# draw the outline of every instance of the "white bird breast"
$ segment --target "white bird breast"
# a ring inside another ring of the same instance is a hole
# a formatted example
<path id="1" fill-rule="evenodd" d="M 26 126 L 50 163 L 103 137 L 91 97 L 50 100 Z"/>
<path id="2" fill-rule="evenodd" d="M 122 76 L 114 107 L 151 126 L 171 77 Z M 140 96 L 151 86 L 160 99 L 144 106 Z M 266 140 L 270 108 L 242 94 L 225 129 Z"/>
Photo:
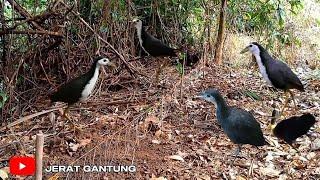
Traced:
<path id="1" fill-rule="evenodd" d="M 85 86 L 83 91 L 82 91 L 80 100 L 82 101 L 87 99 L 92 92 L 98 79 L 99 75 L 99 70 L 100 66 L 98 64 L 97 66 L 94 73 L 93 77 L 89 80 L 88 84 Z"/>
<path id="2" fill-rule="evenodd" d="M 266 67 L 263 65 L 260 55 L 255 55 L 256 60 L 258 64 L 260 72 L 262 75 L 264 79 L 269 85 L 273 86 L 268 76 L 266 71 Z"/>

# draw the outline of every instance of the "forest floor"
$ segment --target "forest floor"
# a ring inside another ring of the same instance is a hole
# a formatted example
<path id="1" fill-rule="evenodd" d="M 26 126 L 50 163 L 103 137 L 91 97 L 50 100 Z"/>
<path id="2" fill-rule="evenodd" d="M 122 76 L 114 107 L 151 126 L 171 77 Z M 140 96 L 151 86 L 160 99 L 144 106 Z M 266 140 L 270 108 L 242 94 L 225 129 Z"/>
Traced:
<path id="1" fill-rule="evenodd" d="M 318 122 L 309 134 L 298 139 L 295 145 L 299 152 L 275 138 L 270 133 L 267 128 L 273 108 L 272 104 L 282 105 L 284 101 L 283 93 L 267 86 L 261 77 L 257 69 L 251 68 L 238 70 L 227 66 L 207 66 L 199 65 L 192 69 L 187 70 L 182 82 L 178 73 L 174 66 L 167 67 L 161 74 L 161 87 L 153 85 L 155 68 L 147 64 L 143 71 L 151 78 L 142 77 L 134 78 L 127 76 L 121 77 L 108 87 L 109 91 L 101 91 L 101 80 L 94 95 L 86 102 L 77 104 L 71 108 L 70 115 L 79 127 L 75 129 L 70 122 L 66 122 L 57 111 L 49 119 L 48 115 L 40 116 L 13 127 L 0 141 L 0 162 L 7 160 L 13 155 L 20 154 L 32 154 L 34 150 L 34 144 L 35 134 L 40 130 L 46 135 L 45 142 L 44 168 L 51 165 L 136 165 L 136 173 L 87 173 L 82 171 L 65 173 L 45 173 L 45 179 L 110 179 L 151 179 L 157 180 L 172 179 L 254 179 L 320 179 L 320 153 L 319 149 L 320 133 L 320 108 L 319 101 L 320 80 L 303 79 L 306 84 L 306 92 L 295 91 L 298 110 L 294 112 L 294 104 L 290 103 L 285 116 L 299 115 L 306 112 L 310 112 L 315 115 Z M 194 98 L 198 93 L 210 87 L 218 88 L 229 104 L 243 108 L 251 112 L 260 123 L 266 138 L 270 144 L 259 148 L 248 145 L 243 146 L 241 156 L 231 165 L 233 159 L 232 155 L 237 146 L 230 141 L 217 123 L 214 105 Z M 46 106 L 43 101 L 34 112 L 41 111 Z M 102 79 L 106 78 L 104 73 Z"/>

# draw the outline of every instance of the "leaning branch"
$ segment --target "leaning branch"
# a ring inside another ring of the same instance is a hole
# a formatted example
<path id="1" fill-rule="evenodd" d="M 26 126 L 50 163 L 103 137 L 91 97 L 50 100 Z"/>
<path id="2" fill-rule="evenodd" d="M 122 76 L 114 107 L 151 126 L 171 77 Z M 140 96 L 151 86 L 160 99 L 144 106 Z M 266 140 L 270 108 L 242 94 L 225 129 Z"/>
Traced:
<path id="1" fill-rule="evenodd" d="M 27 19 L 32 19 L 32 16 L 20 5 L 14 0 L 7 0 L 11 5 L 13 8 L 14 9 L 21 15 Z M 34 27 L 39 30 L 43 31 L 44 29 L 37 23 L 33 21 L 28 22 Z"/>
<path id="2" fill-rule="evenodd" d="M 93 32 L 95 36 L 97 36 L 100 40 L 106 44 L 119 56 L 121 60 L 125 65 L 132 75 L 133 74 L 136 72 L 140 75 L 142 75 L 147 76 L 143 74 L 142 73 L 137 71 L 130 63 L 128 63 L 122 55 L 107 41 L 102 38 L 86 21 L 80 16 L 80 14 L 72 10 L 71 9 L 71 13 L 75 15 L 89 30 Z M 68 5 L 61 1 L 61 2 L 64 6 L 68 7 Z"/>
<path id="3" fill-rule="evenodd" d="M 35 34 L 46 35 L 55 36 L 62 37 L 64 36 L 60 33 L 51 31 L 42 30 L 44 31 L 32 30 L 3 30 L 5 31 L 0 31 L 0 36 L 7 34 Z"/>

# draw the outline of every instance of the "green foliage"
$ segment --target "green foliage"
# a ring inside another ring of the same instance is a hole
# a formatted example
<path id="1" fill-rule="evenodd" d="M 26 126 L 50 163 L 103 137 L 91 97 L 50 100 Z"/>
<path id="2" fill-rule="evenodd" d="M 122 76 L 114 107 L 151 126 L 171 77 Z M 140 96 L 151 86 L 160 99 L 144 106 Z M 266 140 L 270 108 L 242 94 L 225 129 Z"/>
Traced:
<path id="1" fill-rule="evenodd" d="M 228 19 L 231 19 L 231 21 L 227 21 L 229 28 L 235 28 L 241 32 L 246 32 L 255 33 L 261 37 L 265 37 L 269 44 L 276 44 L 273 42 L 278 41 L 283 44 L 295 43 L 296 41 L 294 37 L 290 33 L 286 27 L 285 23 L 289 11 L 295 16 L 303 7 L 302 0 L 277 0 L 279 1 L 271 0 L 260 0 L 256 1 L 250 0 L 230 0 L 228 9 L 229 15 Z"/>
<path id="2" fill-rule="evenodd" d="M 180 75 L 183 75 L 184 74 L 183 63 L 182 65 L 179 61 L 177 65 L 176 64 L 176 69 Z"/>
<path id="3" fill-rule="evenodd" d="M 8 97 L 6 93 L 2 91 L 0 91 L 0 108 L 2 108 L 7 100 L 8 100 Z"/>
<path id="4" fill-rule="evenodd" d="M 133 16 L 140 16 L 148 26 L 152 27 L 151 30 L 157 36 L 163 38 L 162 40 L 176 44 L 176 46 L 180 46 L 181 42 L 191 45 L 197 45 L 201 47 L 207 39 L 206 32 L 217 31 L 216 24 L 221 2 L 220 0 L 161 0 L 157 1 L 151 0 L 135 0 L 131 1 L 121 0 L 109 0 L 111 1 L 99 0 L 94 1 L 88 0 L 80 0 L 76 10 L 80 12 L 81 16 L 92 25 L 96 26 L 101 33 L 111 33 L 113 27 L 110 23 L 119 24 L 126 23 Z M 269 46 L 277 43 L 286 44 L 294 43 L 298 45 L 302 43 L 291 33 L 286 26 L 287 17 L 290 15 L 297 15 L 303 7 L 303 0 L 229 0 L 227 8 L 227 29 L 253 34 L 268 42 Z M 44 11 L 52 1 L 46 0 L 16 0 L 30 13 L 36 15 Z M 15 44 L 23 53 L 27 47 L 21 45 L 27 41 L 26 36 L 19 36 Z M 6 5 L 4 12 L 6 19 L 12 19 L 20 15 L 14 14 L 10 5 Z M 71 23 L 67 28 L 72 37 L 76 37 L 80 33 L 78 26 Z M 102 13 L 107 13 L 110 19 L 107 24 Z M 174 36 L 178 43 L 167 40 Z M 104 10 L 106 2 L 109 9 Z M 24 30 L 26 25 L 18 27 Z M 320 24 L 320 20 L 316 19 L 316 23 Z M 8 25 L 10 26 L 13 21 L 9 21 Z"/>

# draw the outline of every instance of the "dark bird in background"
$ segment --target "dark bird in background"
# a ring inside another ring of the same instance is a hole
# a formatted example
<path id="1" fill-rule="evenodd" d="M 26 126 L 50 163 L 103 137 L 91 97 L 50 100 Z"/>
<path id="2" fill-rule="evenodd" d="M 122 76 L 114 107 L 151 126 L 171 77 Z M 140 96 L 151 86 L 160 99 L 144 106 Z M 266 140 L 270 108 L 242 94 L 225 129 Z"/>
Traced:
<path id="1" fill-rule="evenodd" d="M 242 109 L 236 107 L 228 106 L 224 99 L 217 89 L 208 89 L 200 94 L 198 97 L 203 99 L 216 105 L 216 114 L 218 122 L 221 126 L 224 132 L 225 132 L 232 142 L 238 145 L 238 147 L 235 153 L 236 157 L 237 157 L 241 150 L 241 144 L 248 144 L 256 146 L 262 146 L 266 144 L 265 139 L 261 130 L 260 124 L 259 124 L 251 113 Z"/>
<path id="2" fill-rule="evenodd" d="M 275 108 L 272 113 L 271 124 L 271 129 L 273 134 L 278 138 L 284 140 L 287 144 L 292 145 L 292 144 L 297 138 L 302 136 L 306 134 L 309 130 L 315 123 L 316 122 L 315 118 L 312 114 L 308 113 L 304 114 L 300 116 L 293 116 L 287 119 L 283 120 L 276 124 L 276 120 L 279 115 L 279 113 Z"/>
<path id="3" fill-rule="evenodd" d="M 148 54 L 154 57 L 177 57 L 176 52 L 180 51 L 177 49 L 172 48 L 162 42 L 158 39 L 151 35 L 147 32 L 142 24 L 142 21 L 138 19 L 135 19 L 131 22 L 133 22 L 135 27 L 137 31 L 137 35 L 139 42 L 141 48 Z"/>
<path id="4" fill-rule="evenodd" d="M 259 67 L 260 72 L 267 83 L 278 89 L 284 90 L 286 98 L 285 99 L 285 103 L 281 111 L 281 115 L 282 114 L 287 105 L 289 100 L 288 94 L 289 92 L 295 105 L 295 107 L 297 107 L 294 99 L 294 95 L 292 91 L 289 90 L 292 89 L 296 89 L 303 92 L 304 91 L 304 87 L 300 80 L 297 76 L 288 66 L 288 65 L 281 61 L 273 58 L 271 56 L 267 51 L 266 49 L 256 42 L 253 42 L 243 50 L 240 52 L 243 53 L 249 51 L 253 54 Z"/>
<path id="5" fill-rule="evenodd" d="M 185 57 L 179 58 L 179 64 L 180 62 L 183 66 L 184 62 L 186 67 L 187 66 L 191 67 L 198 63 L 200 59 L 200 53 L 196 52 L 194 52 L 186 51 L 185 55 L 184 53 Z"/>
<path id="6" fill-rule="evenodd" d="M 172 48 L 165 44 L 161 41 L 150 34 L 146 31 L 140 19 L 135 18 L 132 22 L 133 22 L 136 29 L 137 35 L 139 42 L 140 46 L 144 52 L 151 56 L 156 57 L 178 57 L 177 53 L 178 54 L 181 50 L 182 49 L 176 49 Z M 188 54 L 187 52 L 186 57 L 186 65 L 192 65 L 196 63 L 199 59 L 195 54 Z M 159 65 L 159 68 L 156 73 L 156 80 L 158 81 L 159 76 L 162 70 L 166 64 L 162 64 L 164 65 Z"/>
<path id="7" fill-rule="evenodd" d="M 61 86 L 57 91 L 50 95 L 50 99 L 52 103 L 55 102 L 62 102 L 67 103 L 67 107 L 63 114 L 64 118 L 70 119 L 67 115 L 69 109 L 71 105 L 72 105 L 79 101 L 83 101 L 87 99 L 92 92 L 97 81 L 99 76 L 99 71 L 100 67 L 105 65 L 113 67 L 115 67 L 115 66 L 108 58 L 102 57 L 96 57 L 90 69 L 87 73 L 83 74 L 67 83 Z"/>

